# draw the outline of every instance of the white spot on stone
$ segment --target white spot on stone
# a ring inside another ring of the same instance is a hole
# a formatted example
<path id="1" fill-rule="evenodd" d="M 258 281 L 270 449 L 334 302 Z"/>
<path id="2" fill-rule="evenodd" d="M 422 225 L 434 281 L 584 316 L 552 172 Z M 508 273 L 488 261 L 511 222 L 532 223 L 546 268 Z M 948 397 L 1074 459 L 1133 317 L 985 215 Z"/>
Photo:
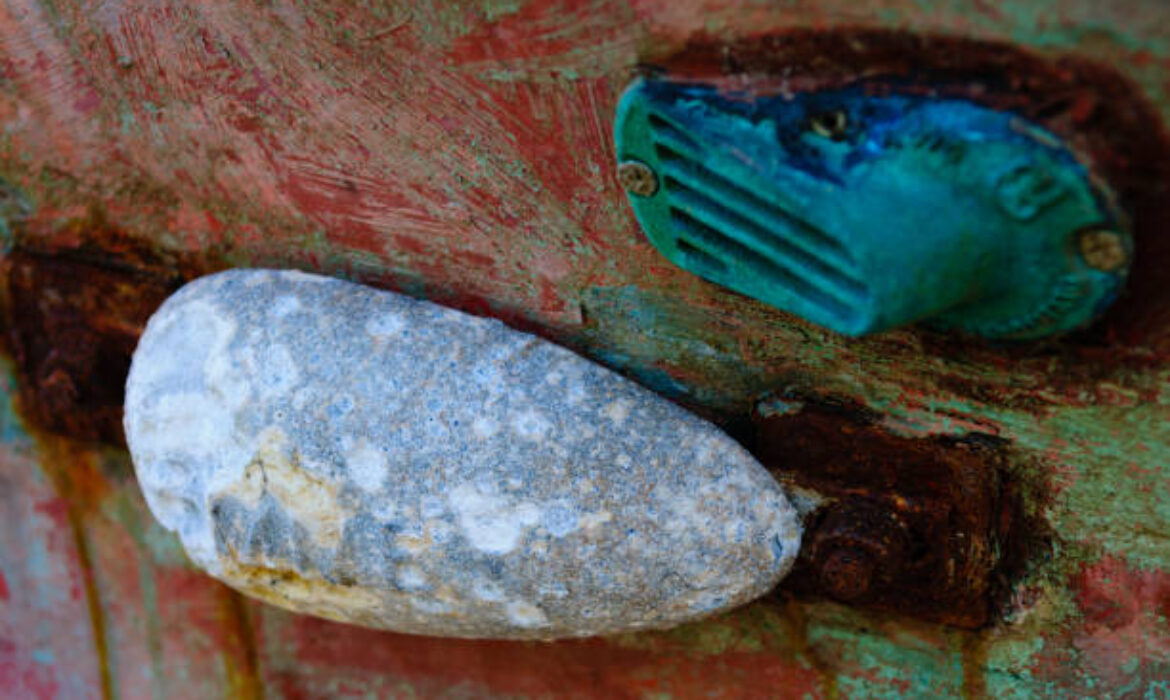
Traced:
<path id="1" fill-rule="evenodd" d="M 541 511 L 535 504 L 521 502 L 517 503 L 505 497 L 482 493 L 473 487 L 465 484 L 453 489 L 449 496 L 450 507 L 456 515 L 464 535 L 475 549 L 492 554 L 505 554 L 516 548 L 526 528 L 533 526 L 540 521 Z"/>
<path id="2" fill-rule="evenodd" d="M 511 601 L 506 606 L 506 613 L 510 622 L 520 627 L 528 628 L 544 626 L 549 623 L 544 613 L 537 607 L 525 601 Z"/>
<path id="3" fill-rule="evenodd" d="M 603 410 L 603 414 L 614 424 L 619 426 L 623 424 L 629 415 L 631 407 L 630 402 L 620 399 L 609 403 Z"/>
<path id="4" fill-rule="evenodd" d="M 292 406 L 294 409 L 301 410 L 305 408 L 314 398 L 314 392 L 310 390 L 302 390 L 294 393 L 292 401 Z"/>
<path id="5" fill-rule="evenodd" d="M 517 414 L 513 420 L 513 430 L 522 438 L 532 441 L 542 441 L 552 426 L 550 422 L 539 412 L 534 409 L 528 409 Z"/>
<path id="6" fill-rule="evenodd" d="M 412 565 L 399 566 L 396 572 L 396 583 L 403 590 L 412 592 L 424 590 L 429 587 L 427 579 L 423 572 L 419 567 Z"/>
<path id="7" fill-rule="evenodd" d="M 394 312 L 383 312 L 369 320 L 366 324 L 366 332 L 375 338 L 381 340 L 385 340 L 396 336 L 404 330 L 406 326 L 406 321 L 400 313 Z"/>
<path id="8" fill-rule="evenodd" d="M 346 462 L 350 477 L 357 486 L 367 493 L 371 493 L 380 489 L 387 473 L 387 466 L 385 456 L 382 451 L 370 445 L 363 438 L 358 447 L 349 453 L 346 458 Z"/>
<path id="9" fill-rule="evenodd" d="M 277 319 L 283 319 L 292 314 L 301 310 L 302 306 L 298 297 L 294 295 L 288 294 L 277 298 L 273 305 L 272 310 L 273 316 Z"/>
<path id="10" fill-rule="evenodd" d="M 331 278 L 319 275 L 307 273 L 299 270 L 283 270 L 278 274 L 286 281 L 298 284 L 307 284 L 305 283 L 320 284 L 330 282 Z M 268 281 L 263 278 L 267 275 L 256 275 L 263 281 Z"/>
<path id="11" fill-rule="evenodd" d="M 149 335 L 144 334 L 140 347 L 144 354 L 165 353 L 172 362 L 135 362 L 132 368 L 135 383 L 140 386 L 168 386 L 189 382 L 192 371 L 201 369 L 207 375 L 207 366 L 221 364 L 226 348 L 235 334 L 236 324 L 231 318 L 220 314 L 212 304 L 202 301 L 193 301 L 183 305 L 175 314 L 153 317 L 148 327 Z"/>
<path id="12" fill-rule="evenodd" d="M 543 596 L 556 599 L 561 599 L 566 598 L 569 594 L 569 589 L 564 583 L 557 581 L 543 583 L 538 589 L 539 593 Z"/>
<path id="13" fill-rule="evenodd" d="M 472 423 L 472 431 L 475 436 L 480 439 L 489 439 L 498 433 L 500 427 L 498 422 L 491 418 L 484 416 L 477 416 Z"/>
<path id="14" fill-rule="evenodd" d="M 726 605 L 726 595 L 720 591 L 700 591 L 695 593 L 688 607 L 693 611 L 697 613 L 704 613 L 719 609 Z"/>

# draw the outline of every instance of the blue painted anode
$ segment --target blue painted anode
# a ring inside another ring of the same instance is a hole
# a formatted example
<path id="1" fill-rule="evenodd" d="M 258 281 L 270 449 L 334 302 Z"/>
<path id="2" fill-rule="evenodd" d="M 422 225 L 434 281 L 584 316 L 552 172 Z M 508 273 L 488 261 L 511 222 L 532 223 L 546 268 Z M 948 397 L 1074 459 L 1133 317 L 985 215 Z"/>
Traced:
<path id="1" fill-rule="evenodd" d="M 906 96 L 871 96 L 857 89 L 755 98 L 721 94 L 711 87 L 642 79 L 628 90 L 619 107 L 616 135 L 619 162 L 636 165 L 655 188 L 628 187 L 635 214 L 651 241 L 673 262 L 708 279 L 842 333 L 858 335 L 926 319 L 946 327 L 995 338 L 1034 338 L 1067 331 L 1088 324 L 1118 293 L 1131 257 L 1131 241 L 1109 206 L 1109 196 L 1091 183 L 1084 167 L 1056 136 L 1018 117 L 959 100 Z M 1110 263 L 1084 255 L 1081 240 L 1094 235 L 1117 250 Z"/>

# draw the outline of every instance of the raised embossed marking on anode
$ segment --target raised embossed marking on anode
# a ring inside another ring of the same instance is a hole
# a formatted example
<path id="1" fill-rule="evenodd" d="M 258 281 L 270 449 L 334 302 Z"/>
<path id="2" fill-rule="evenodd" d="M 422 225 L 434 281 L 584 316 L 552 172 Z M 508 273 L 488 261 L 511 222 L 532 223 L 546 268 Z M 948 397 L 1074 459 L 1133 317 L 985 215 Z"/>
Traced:
<path id="1" fill-rule="evenodd" d="M 703 277 L 844 334 L 859 335 L 920 321 L 990 338 L 1031 339 L 1075 330 L 1092 321 L 1119 294 L 1131 261 L 1132 242 L 1111 202 L 1115 199 L 1058 137 L 1018 116 L 961 100 L 868 92 L 861 88 L 767 96 L 721 92 L 712 86 L 646 78 L 632 84 L 619 105 L 615 129 L 619 174 L 638 220 L 650 241 L 671 261 Z M 655 188 L 630 186 L 651 182 Z"/>
<path id="2" fill-rule="evenodd" d="M 558 346 L 488 320 L 368 287 L 294 271 L 229 271 L 194 281 L 172 296 L 151 319 L 134 357 L 126 392 L 126 437 L 146 501 L 161 524 L 177 533 L 194 563 L 238 590 L 292 610 L 394 631 L 456 637 L 558 638 L 666 627 L 738 606 L 768 592 L 790 568 L 799 548 L 801 526 L 780 485 L 748 453 L 717 428 L 625 379 Z"/>

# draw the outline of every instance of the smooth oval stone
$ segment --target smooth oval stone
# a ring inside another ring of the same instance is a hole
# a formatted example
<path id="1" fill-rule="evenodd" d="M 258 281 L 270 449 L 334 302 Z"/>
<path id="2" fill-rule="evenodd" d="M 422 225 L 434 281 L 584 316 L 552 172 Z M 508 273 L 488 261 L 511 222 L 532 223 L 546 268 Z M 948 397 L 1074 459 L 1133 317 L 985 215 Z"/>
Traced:
<path id="1" fill-rule="evenodd" d="M 134 356 L 126 393 L 125 430 L 141 487 L 156 518 L 179 536 L 194 563 L 244 593 L 296 611 L 394 631 L 458 637 L 553 638 L 665 627 L 742 604 L 766 592 L 788 571 L 798 550 L 801 527 L 779 484 L 748 453 L 718 429 L 654 394 L 556 345 L 487 320 L 414 299 L 328 278 L 288 271 L 238 270 L 197 279 L 172 296 L 151 319 Z"/>

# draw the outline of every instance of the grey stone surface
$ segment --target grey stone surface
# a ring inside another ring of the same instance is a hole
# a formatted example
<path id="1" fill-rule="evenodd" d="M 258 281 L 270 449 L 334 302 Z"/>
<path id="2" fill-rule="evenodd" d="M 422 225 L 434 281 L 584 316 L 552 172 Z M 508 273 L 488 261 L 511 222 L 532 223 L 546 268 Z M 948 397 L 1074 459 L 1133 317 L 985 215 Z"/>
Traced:
<path id="1" fill-rule="evenodd" d="M 751 456 L 718 429 L 629 381 L 554 344 L 488 320 L 387 292 L 299 272 L 240 269 L 203 278 L 183 287 L 152 317 L 135 354 L 126 392 L 125 430 L 141 486 L 156 518 L 179 535 L 192 561 L 233 587 L 280 606 L 333 619 L 404 632 L 460 637 L 553 638 L 665 627 L 740 605 L 768 591 L 789 570 L 799 546 L 800 525 L 780 486 Z"/>

